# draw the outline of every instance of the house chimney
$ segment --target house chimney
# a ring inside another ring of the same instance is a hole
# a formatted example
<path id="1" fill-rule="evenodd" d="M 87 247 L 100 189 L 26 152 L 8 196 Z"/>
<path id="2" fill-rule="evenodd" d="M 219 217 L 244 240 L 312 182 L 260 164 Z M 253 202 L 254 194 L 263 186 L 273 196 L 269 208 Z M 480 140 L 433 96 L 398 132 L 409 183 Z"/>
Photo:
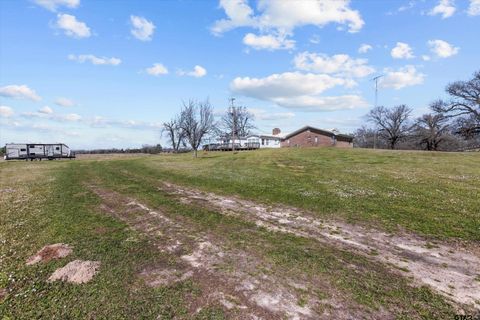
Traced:
<path id="1" fill-rule="evenodd" d="M 272 135 L 277 135 L 281 133 L 281 130 L 278 128 L 274 128 L 272 131 Z"/>

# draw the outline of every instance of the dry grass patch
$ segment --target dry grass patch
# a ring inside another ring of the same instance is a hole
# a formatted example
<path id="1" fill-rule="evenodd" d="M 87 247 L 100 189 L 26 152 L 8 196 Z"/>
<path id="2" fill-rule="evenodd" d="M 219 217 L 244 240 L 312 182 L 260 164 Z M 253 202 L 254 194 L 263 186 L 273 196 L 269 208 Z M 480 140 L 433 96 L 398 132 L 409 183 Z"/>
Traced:
<path id="1" fill-rule="evenodd" d="M 32 265 L 40 262 L 44 263 L 54 259 L 60 259 L 66 257 L 72 253 L 72 247 L 67 244 L 57 243 L 58 244 L 46 245 L 41 249 L 34 255 L 29 258 L 26 263 L 28 265 Z"/>

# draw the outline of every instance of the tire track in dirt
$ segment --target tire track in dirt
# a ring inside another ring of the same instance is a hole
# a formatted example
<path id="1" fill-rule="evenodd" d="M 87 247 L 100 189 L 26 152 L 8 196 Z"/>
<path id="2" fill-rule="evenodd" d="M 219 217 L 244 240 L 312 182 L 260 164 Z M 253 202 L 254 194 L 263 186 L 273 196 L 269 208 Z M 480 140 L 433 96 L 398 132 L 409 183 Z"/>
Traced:
<path id="1" fill-rule="evenodd" d="M 376 319 L 387 319 L 393 317 L 384 311 L 377 311 L 377 315 L 371 313 L 341 294 L 327 284 L 313 282 L 309 279 L 294 279 L 272 272 L 267 274 L 259 270 L 270 270 L 274 267 L 266 264 L 258 255 L 228 246 L 228 242 L 213 235 L 202 232 L 186 219 L 179 216 L 174 218 L 166 215 L 161 209 L 152 209 L 132 198 L 95 186 L 89 186 L 102 200 L 100 210 L 127 223 L 131 228 L 149 236 L 158 249 L 171 256 L 168 263 L 146 266 L 139 272 L 139 276 L 149 285 L 153 287 L 169 285 L 191 279 L 202 288 L 202 295 L 193 299 L 190 305 L 191 314 L 198 313 L 203 307 L 213 304 L 220 304 L 230 318 L 243 319 L 277 319 L 281 318 L 296 319 Z M 303 289 L 309 288 L 314 285 L 332 294 L 323 300 Z M 299 304 L 300 294 L 307 295 L 307 302 Z M 176 263 L 171 263 L 172 258 Z"/>
<path id="2" fill-rule="evenodd" d="M 388 265 L 392 270 L 404 276 L 412 278 L 417 285 L 427 285 L 439 293 L 458 304 L 467 305 L 480 310 L 480 256 L 478 252 L 470 252 L 463 248 L 445 243 L 437 243 L 433 244 L 417 235 L 405 233 L 394 235 L 370 228 L 329 220 L 321 220 L 302 210 L 285 206 L 268 206 L 231 196 L 223 196 L 163 182 L 159 190 L 166 192 L 176 197 L 183 203 L 201 205 L 228 215 L 232 215 L 253 222 L 258 225 L 274 231 L 294 234 L 300 236 L 310 238 L 357 252 Z"/>

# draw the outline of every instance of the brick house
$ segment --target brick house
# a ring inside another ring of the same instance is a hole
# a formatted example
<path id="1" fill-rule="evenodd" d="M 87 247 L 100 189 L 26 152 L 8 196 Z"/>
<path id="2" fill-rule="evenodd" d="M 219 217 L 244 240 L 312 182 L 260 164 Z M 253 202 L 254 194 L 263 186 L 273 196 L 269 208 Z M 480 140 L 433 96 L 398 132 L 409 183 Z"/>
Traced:
<path id="1" fill-rule="evenodd" d="M 332 146 L 344 148 L 353 148 L 353 136 L 338 133 L 336 130 L 331 131 L 322 129 L 315 128 L 310 126 L 306 126 L 285 136 L 281 143 L 281 147 L 319 147 Z"/>

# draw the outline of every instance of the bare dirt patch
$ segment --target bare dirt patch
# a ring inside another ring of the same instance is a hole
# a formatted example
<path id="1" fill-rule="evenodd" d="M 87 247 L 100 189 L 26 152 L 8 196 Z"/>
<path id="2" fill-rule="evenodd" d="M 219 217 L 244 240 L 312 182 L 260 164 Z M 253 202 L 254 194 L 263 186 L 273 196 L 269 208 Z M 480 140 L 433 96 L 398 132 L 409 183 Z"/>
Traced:
<path id="1" fill-rule="evenodd" d="M 288 233 L 310 238 L 351 250 L 380 261 L 388 266 L 395 272 L 407 277 L 412 277 L 416 285 L 428 285 L 436 291 L 457 303 L 469 305 L 480 309 L 480 282 L 475 280 L 480 274 L 480 256 L 477 251 L 446 243 L 436 241 L 434 245 L 420 236 L 404 232 L 394 235 L 370 228 L 337 221 L 326 221 L 316 218 L 313 214 L 295 208 L 283 206 L 269 206 L 231 196 L 224 196 L 205 192 L 168 183 L 163 183 L 160 189 L 164 192 L 170 193 L 184 203 L 206 206 L 227 215 L 232 215 L 246 219 L 270 230 Z M 261 302 L 269 299 L 260 299 Z"/>
<path id="2" fill-rule="evenodd" d="M 295 319 L 313 319 L 334 317 L 340 319 L 363 318 L 366 313 L 365 309 L 341 294 L 326 281 L 312 281 L 312 279 L 293 278 L 279 272 L 266 272 L 261 270 L 274 270 L 274 266 L 270 265 L 254 252 L 248 252 L 228 245 L 228 240 L 211 233 L 202 232 L 190 221 L 179 215 L 170 216 L 160 208 L 152 209 L 132 198 L 123 196 L 110 190 L 93 187 L 94 192 L 102 198 L 101 210 L 126 222 L 131 228 L 148 235 L 154 245 L 165 254 L 165 260 L 141 269 L 139 275 L 146 285 L 155 287 L 172 285 L 181 281 L 190 280 L 200 287 L 202 292 L 200 296 L 191 297 L 190 310 L 193 316 L 208 305 L 218 305 L 225 310 L 229 318 L 242 319 L 280 319 L 284 318 Z M 327 292 L 332 292 L 331 299 L 322 300 L 308 290 L 302 291 L 305 303 L 300 303 L 299 287 L 308 289 L 312 287 L 320 287 Z M 369 318 L 376 318 L 369 313 Z"/>
<path id="3" fill-rule="evenodd" d="M 193 274 L 191 270 L 186 271 L 167 267 L 160 268 L 157 266 L 153 266 L 155 267 L 146 268 L 140 272 L 140 276 L 145 282 L 148 286 L 153 287 L 158 287 L 170 285 L 179 282 L 192 278 Z"/>
<path id="4" fill-rule="evenodd" d="M 48 281 L 57 281 L 57 280 L 80 284 L 88 282 L 93 279 L 94 275 L 96 274 L 100 267 L 100 262 L 96 261 L 90 261 L 74 260 L 63 267 L 58 269 L 49 277 Z"/>
<path id="5" fill-rule="evenodd" d="M 72 247 L 67 244 L 57 243 L 58 244 L 46 245 L 41 249 L 33 256 L 28 259 L 26 263 L 28 265 L 32 265 L 41 262 L 47 262 L 54 259 L 60 259 L 65 257 L 72 253 Z"/>
<path id="6" fill-rule="evenodd" d="M 5 288 L 0 288 L 0 302 L 7 296 L 8 292 L 9 291 Z"/>

